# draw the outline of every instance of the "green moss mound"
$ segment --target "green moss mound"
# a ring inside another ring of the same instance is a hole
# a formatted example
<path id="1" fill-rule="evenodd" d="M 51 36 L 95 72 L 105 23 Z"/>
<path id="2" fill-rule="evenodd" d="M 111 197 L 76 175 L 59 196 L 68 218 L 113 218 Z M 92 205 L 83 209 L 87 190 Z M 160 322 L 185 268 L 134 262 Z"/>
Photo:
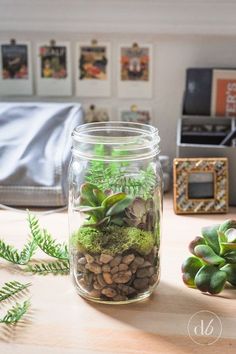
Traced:
<path id="1" fill-rule="evenodd" d="M 90 253 L 95 254 L 99 253 L 104 253 L 112 255 L 122 253 L 127 250 L 132 249 L 142 255 L 146 255 L 150 253 L 155 243 L 154 233 L 148 231 L 144 231 L 134 227 L 128 227 L 110 226 L 100 230 L 95 228 L 89 227 L 82 227 L 73 234 L 71 238 L 71 245 L 81 251 Z"/>

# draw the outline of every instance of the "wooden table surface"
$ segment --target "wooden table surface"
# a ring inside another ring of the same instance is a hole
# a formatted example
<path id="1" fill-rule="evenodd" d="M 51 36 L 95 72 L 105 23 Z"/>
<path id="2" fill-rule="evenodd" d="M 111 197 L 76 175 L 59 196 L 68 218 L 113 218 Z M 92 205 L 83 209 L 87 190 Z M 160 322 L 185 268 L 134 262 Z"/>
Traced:
<path id="1" fill-rule="evenodd" d="M 7 281 L 16 280 L 33 283 L 30 292 L 32 307 L 29 315 L 24 322 L 10 328 L 0 324 L 0 354 L 7 354 L 40 354 L 44 352 L 48 354 L 101 353 L 107 354 L 128 353 L 142 354 L 189 353 L 236 353 L 236 290 L 226 289 L 219 295 L 214 297 L 205 295 L 196 290 L 187 288 L 183 283 L 181 277 L 181 263 L 188 254 L 188 242 L 198 235 L 202 226 L 220 222 L 227 218 L 236 218 L 236 208 L 231 208 L 229 215 L 212 215 L 176 216 L 173 211 L 172 199 L 168 195 L 165 199 L 162 242 L 161 267 L 161 281 L 151 298 L 142 302 L 126 305 L 106 305 L 90 303 L 79 297 L 75 291 L 69 276 L 42 276 L 22 274 L 17 268 L 0 259 L 0 285 Z M 194 343 L 189 337 L 187 329 L 189 318 L 200 310 L 210 311 L 219 316 L 222 324 L 222 334 L 219 340 L 211 345 L 202 345 Z M 19 248 L 24 244 L 28 233 L 25 214 L 6 211 L 0 211 L 0 237 Z M 55 214 L 40 216 L 41 225 L 47 228 L 60 240 L 66 240 L 68 233 L 68 225 L 66 211 Z M 37 258 L 41 258 L 43 253 L 37 252 Z M 4 309 L 0 307 L 1 314 Z"/>

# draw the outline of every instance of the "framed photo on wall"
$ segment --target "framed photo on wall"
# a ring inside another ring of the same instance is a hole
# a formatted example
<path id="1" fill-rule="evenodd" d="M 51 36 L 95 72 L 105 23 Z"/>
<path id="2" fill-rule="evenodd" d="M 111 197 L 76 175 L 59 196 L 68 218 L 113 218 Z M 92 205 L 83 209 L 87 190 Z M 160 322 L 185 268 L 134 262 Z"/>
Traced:
<path id="1" fill-rule="evenodd" d="M 212 87 L 211 110 L 211 116 L 230 117 L 236 117 L 236 70 L 224 70 L 214 69 L 212 79 Z"/>
<path id="2" fill-rule="evenodd" d="M 76 48 L 76 95 L 80 97 L 109 97 L 111 94 L 111 54 L 110 43 L 106 42 L 98 42 L 96 39 L 91 42 L 81 42 L 77 43 Z"/>
<path id="3" fill-rule="evenodd" d="M 127 45 L 120 45 L 118 55 L 118 96 L 121 98 L 151 98 L 152 96 L 152 45 L 148 44 L 134 42 L 131 46 Z"/>
<path id="4" fill-rule="evenodd" d="M 72 94 L 71 71 L 71 65 L 70 46 L 69 42 L 58 42 L 52 41 L 48 44 L 42 43 L 38 43 L 37 46 L 37 94 L 40 96 L 69 96 Z"/>
<path id="5" fill-rule="evenodd" d="M 32 95 L 33 91 L 32 74 L 31 52 L 30 43 L 28 42 L 20 41 L 19 43 L 12 39 L 10 43 L 5 42 L 1 43 L 0 48 L 0 95 Z"/>
<path id="6" fill-rule="evenodd" d="M 150 124 L 152 120 L 152 111 L 150 107 L 137 105 L 136 104 L 132 104 L 131 106 L 124 107 L 119 110 L 119 120 L 126 122 L 132 122 L 146 124 Z"/>

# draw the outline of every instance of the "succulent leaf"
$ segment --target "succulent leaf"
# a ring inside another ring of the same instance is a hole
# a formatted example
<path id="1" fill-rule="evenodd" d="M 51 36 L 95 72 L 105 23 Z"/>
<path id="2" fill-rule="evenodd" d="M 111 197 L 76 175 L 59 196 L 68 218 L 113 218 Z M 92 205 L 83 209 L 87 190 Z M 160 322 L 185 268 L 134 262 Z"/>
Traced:
<path id="1" fill-rule="evenodd" d="M 93 193 L 96 199 L 99 203 L 100 205 L 106 197 L 106 195 L 99 189 L 93 189 Z"/>
<path id="2" fill-rule="evenodd" d="M 221 245 L 221 255 L 224 256 L 224 254 L 228 251 L 236 250 L 236 243 L 230 242 L 222 242 Z"/>
<path id="3" fill-rule="evenodd" d="M 113 205 L 122 200 L 126 198 L 126 194 L 124 193 L 115 193 L 117 194 L 113 194 L 107 197 L 103 200 L 102 205 L 104 208 L 108 209 L 112 207 Z"/>
<path id="4" fill-rule="evenodd" d="M 216 225 L 212 226 L 204 227 L 202 229 L 202 236 L 204 237 L 206 244 L 212 248 L 215 253 L 219 254 L 220 252 L 220 246 L 218 238 L 218 230 L 220 225 Z"/>
<path id="5" fill-rule="evenodd" d="M 96 190 L 97 188 L 98 187 L 90 183 L 85 183 L 81 185 L 80 192 L 80 196 L 88 201 L 90 206 L 95 206 L 99 205 L 99 203 L 96 197 L 93 192 L 93 190 Z"/>
<path id="6" fill-rule="evenodd" d="M 216 294 L 222 291 L 223 288 L 227 279 L 227 276 L 226 272 L 219 270 L 218 267 L 211 265 L 204 265 L 198 272 L 195 277 L 195 284 L 197 288 L 203 292 L 208 292 L 212 294 Z"/>
<path id="7" fill-rule="evenodd" d="M 227 280 L 231 285 L 236 286 L 236 264 L 228 264 L 221 268 L 222 272 L 223 270 L 227 275 Z"/>
<path id="8" fill-rule="evenodd" d="M 226 272 L 225 272 L 221 270 L 218 270 L 214 272 L 211 277 L 208 292 L 211 294 L 216 294 L 220 293 L 223 289 L 227 280 L 227 276 Z"/>
<path id="9" fill-rule="evenodd" d="M 208 292 L 210 281 L 212 274 L 215 272 L 216 268 L 215 266 L 209 265 L 205 265 L 200 268 L 195 277 L 195 284 L 197 288 L 203 292 Z"/>
<path id="10" fill-rule="evenodd" d="M 80 211 L 91 216 L 97 220 L 102 219 L 104 216 L 105 210 L 104 208 L 100 206 L 96 207 L 89 207 L 83 206 L 79 208 L 79 212 Z"/>
<path id="11" fill-rule="evenodd" d="M 225 263 L 225 259 L 219 256 L 214 252 L 212 248 L 207 245 L 197 245 L 194 249 L 194 254 L 205 261 L 206 263 L 214 265 Z"/>
<path id="12" fill-rule="evenodd" d="M 232 250 L 230 251 L 226 251 L 228 252 L 224 253 L 224 257 L 227 263 L 234 264 L 236 264 L 236 250 Z"/>
<path id="13" fill-rule="evenodd" d="M 124 220 L 129 226 L 132 226 L 137 227 L 143 230 L 151 231 L 153 227 L 154 223 L 154 204 L 152 199 L 145 200 L 139 197 L 136 197 L 133 201 L 131 205 L 126 209 L 125 214 L 126 214 Z"/>
<path id="14" fill-rule="evenodd" d="M 183 275 L 182 276 L 184 283 L 190 287 L 196 287 L 194 280 L 196 275 L 199 270 L 203 265 L 201 261 L 197 258 L 192 256 L 188 258 L 187 258 L 183 264 L 182 265 L 182 271 Z"/>
<path id="15" fill-rule="evenodd" d="M 225 233 L 227 230 L 232 229 L 236 229 L 236 220 L 230 219 L 229 219 L 225 221 L 219 226 L 219 232 Z"/>
<path id="16" fill-rule="evenodd" d="M 133 199 L 132 197 L 127 196 L 121 200 L 117 202 L 108 210 L 106 214 L 109 216 L 110 216 L 121 213 L 122 212 L 132 203 Z"/>
<path id="17" fill-rule="evenodd" d="M 235 228 L 231 228 L 229 229 L 225 232 L 225 235 L 228 242 L 231 242 L 236 244 L 236 230 Z"/>
<path id="18" fill-rule="evenodd" d="M 198 237 L 194 237 L 196 238 L 190 242 L 189 246 L 189 250 L 191 253 L 195 255 L 194 250 L 194 248 L 198 245 L 205 244 L 205 241 L 203 237 L 197 236 Z"/>

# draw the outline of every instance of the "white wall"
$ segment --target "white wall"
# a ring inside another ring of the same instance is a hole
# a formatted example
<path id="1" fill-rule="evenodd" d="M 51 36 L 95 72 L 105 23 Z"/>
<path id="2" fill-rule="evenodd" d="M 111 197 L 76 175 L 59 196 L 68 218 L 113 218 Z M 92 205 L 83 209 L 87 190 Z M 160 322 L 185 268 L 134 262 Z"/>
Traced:
<path id="1" fill-rule="evenodd" d="M 185 83 L 185 72 L 186 68 L 195 66 L 202 67 L 214 66 L 219 67 L 236 67 L 236 23 L 235 19 L 236 7 L 236 1 L 207 0 L 203 1 L 183 0 L 167 1 L 149 0 L 66 0 L 0 0 L 0 41 L 12 38 L 19 40 L 30 40 L 35 53 L 35 43 L 42 40 L 47 43 L 49 39 L 70 40 L 72 45 L 73 73 L 75 66 L 75 42 L 81 40 L 90 40 L 95 38 L 99 41 L 108 40 L 112 43 L 113 61 L 113 82 L 111 99 L 85 99 L 81 100 L 77 97 L 59 99 L 65 101 L 82 101 L 82 103 L 99 103 L 112 107 L 113 118 L 117 118 L 117 109 L 126 102 L 129 104 L 138 103 L 148 104 L 153 109 L 155 125 L 159 128 L 162 140 L 161 147 L 162 153 L 169 154 L 172 158 L 175 154 L 176 124 L 181 112 L 182 97 Z M 153 99 L 149 100 L 121 100 L 117 98 L 117 83 L 116 79 L 117 71 L 117 46 L 120 42 L 130 44 L 135 41 L 146 41 L 154 45 L 154 76 Z M 38 100 L 42 98 L 35 96 L 26 100 Z M 17 98 L 6 98 L 11 101 Z"/>

